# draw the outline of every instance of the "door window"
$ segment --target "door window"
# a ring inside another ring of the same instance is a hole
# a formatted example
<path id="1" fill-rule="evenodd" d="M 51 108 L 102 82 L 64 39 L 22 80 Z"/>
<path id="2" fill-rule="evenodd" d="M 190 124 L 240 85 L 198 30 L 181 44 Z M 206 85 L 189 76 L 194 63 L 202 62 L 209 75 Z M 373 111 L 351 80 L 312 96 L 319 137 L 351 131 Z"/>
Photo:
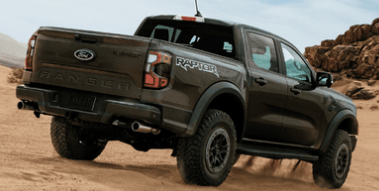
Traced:
<path id="1" fill-rule="evenodd" d="M 289 77 L 294 78 L 301 81 L 312 82 L 311 79 L 311 71 L 306 64 L 301 58 L 293 49 L 286 45 L 282 43 L 281 43 L 283 55 L 285 63 L 286 71 L 286 75 Z"/>
<path id="2" fill-rule="evenodd" d="M 271 38 L 257 34 L 253 33 L 249 33 L 248 35 L 249 39 L 249 43 L 251 48 L 251 58 L 256 65 L 261 68 L 272 71 L 277 72 L 278 72 L 278 66 L 276 53 L 275 49 L 274 40 Z"/>

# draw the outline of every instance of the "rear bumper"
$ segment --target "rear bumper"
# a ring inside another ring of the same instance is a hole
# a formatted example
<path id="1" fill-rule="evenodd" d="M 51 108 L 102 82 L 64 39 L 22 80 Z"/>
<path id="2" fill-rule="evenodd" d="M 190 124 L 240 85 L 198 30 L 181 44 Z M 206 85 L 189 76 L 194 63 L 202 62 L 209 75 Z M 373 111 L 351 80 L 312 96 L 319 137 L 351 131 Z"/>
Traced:
<path id="1" fill-rule="evenodd" d="M 108 99 L 105 95 L 100 95 L 98 100 L 95 104 L 94 110 L 90 112 L 76 110 L 59 106 L 59 100 L 57 97 L 62 97 L 66 94 L 59 90 L 52 90 L 37 88 L 22 85 L 17 87 L 16 92 L 17 99 L 18 98 L 25 101 L 37 103 L 38 107 L 37 112 L 44 114 L 66 117 L 70 116 L 86 121 L 108 124 L 111 124 L 115 119 L 134 120 L 139 120 L 151 125 L 159 125 L 161 122 L 161 110 L 157 107 L 141 103 L 137 100 L 124 98 L 117 100 Z"/>

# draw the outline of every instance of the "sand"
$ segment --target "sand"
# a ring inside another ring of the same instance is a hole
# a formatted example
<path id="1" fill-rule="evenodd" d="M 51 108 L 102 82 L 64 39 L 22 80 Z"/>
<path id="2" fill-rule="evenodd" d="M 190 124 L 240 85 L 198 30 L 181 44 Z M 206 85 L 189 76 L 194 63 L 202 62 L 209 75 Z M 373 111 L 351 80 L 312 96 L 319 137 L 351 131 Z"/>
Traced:
<path id="1" fill-rule="evenodd" d="M 171 150 L 152 150 L 145 153 L 134 150 L 131 146 L 118 142 L 110 142 L 100 156 L 93 161 L 79 161 L 69 160 L 59 157 L 54 150 L 50 141 L 50 135 L 49 126 L 51 117 L 42 115 L 40 119 L 35 118 L 32 112 L 17 110 L 16 105 L 19 101 L 15 96 L 15 86 L 6 84 L 6 78 L 11 69 L 0 66 L 0 117 L 0 190 L 42 190 L 83 191 L 119 190 L 200 190 L 324 190 L 314 184 L 311 173 L 311 165 L 303 162 L 293 173 L 292 169 L 297 160 L 284 160 L 280 166 L 274 163 L 272 168 L 271 160 L 257 157 L 250 161 L 251 157 L 243 156 L 233 168 L 225 182 L 217 188 L 193 186 L 184 184 L 176 167 L 176 159 L 170 156 Z M 376 104 L 376 99 L 365 101 L 354 101 L 364 107 L 358 110 L 359 129 L 358 144 L 353 156 L 352 166 L 346 182 L 340 190 L 344 191 L 359 190 L 379 190 L 379 123 L 378 118 L 379 110 L 370 110 L 368 106 Z M 335 88 L 342 89 L 346 86 L 341 85 Z"/>

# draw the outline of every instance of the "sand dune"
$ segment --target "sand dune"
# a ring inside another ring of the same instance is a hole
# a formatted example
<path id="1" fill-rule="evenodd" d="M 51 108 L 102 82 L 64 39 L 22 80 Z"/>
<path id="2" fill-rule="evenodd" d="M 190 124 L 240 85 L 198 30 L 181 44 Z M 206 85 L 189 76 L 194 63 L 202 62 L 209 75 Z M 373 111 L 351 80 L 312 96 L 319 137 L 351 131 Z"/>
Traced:
<path id="1" fill-rule="evenodd" d="M 3 65 L 9 67 L 18 66 L 16 67 L 21 67 L 24 65 L 23 62 L 24 59 L 26 54 L 27 46 L 25 43 L 22 43 L 15 40 L 9 36 L 4 34 L 0 33 L 0 65 Z"/>
<path id="2" fill-rule="evenodd" d="M 22 43 L 15 40 L 11 37 L 5 34 L 1 33 L 0 34 L 0 53 L 3 54 L 11 55 L 17 58 L 21 58 L 25 57 L 27 46 L 25 43 Z"/>
<path id="3" fill-rule="evenodd" d="M 93 162 L 76 161 L 64 159 L 58 156 L 54 150 L 50 141 L 49 123 L 51 118 L 43 115 L 39 120 L 35 118 L 32 112 L 16 110 L 16 105 L 18 101 L 15 95 L 15 87 L 6 83 L 6 77 L 11 70 L 0 65 L 0 116 L 0 190 L 65 190 L 69 191 L 132 190 L 179 190 L 183 191 L 202 190 L 311 190 L 325 190 L 318 187 L 314 184 L 311 174 L 311 164 L 303 163 L 294 172 L 292 169 L 297 160 L 284 160 L 280 166 L 270 160 L 257 157 L 252 159 L 248 156 L 242 156 L 224 183 L 219 188 L 185 185 L 182 181 L 176 168 L 176 159 L 170 156 L 171 150 L 154 150 L 144 153 L 136 151 L 130 146 L 119 142 L 110 142 L 102 154 Z M 371 111 L 367 106 L 358 111 L 359 129 L 358 145 L 353 155 L 351 171 L 344 186 L 339 190 L 343 191 L 362 190 L 379 190 L 379 167 L 378 163 L 379 153 L 379 123 L 377 119 L 379 110 Z M 367 101 L 356 101 L 357 104 L 375 104 L 377 99 Z M 344 88 L 342 84 L 339 88 Z"/>

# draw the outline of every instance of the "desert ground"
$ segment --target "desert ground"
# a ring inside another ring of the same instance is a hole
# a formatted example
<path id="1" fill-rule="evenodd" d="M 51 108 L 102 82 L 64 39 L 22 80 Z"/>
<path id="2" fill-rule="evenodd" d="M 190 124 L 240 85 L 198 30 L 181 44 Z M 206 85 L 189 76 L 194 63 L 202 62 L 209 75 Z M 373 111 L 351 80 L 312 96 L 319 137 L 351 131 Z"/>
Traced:
<path id="1" fill-rule="evenodd" d="M 40 119 L 35 118 L 32 112 L 18 110 L 16 106 L 18 100 L 15 96 L 15 85 L 7 84 L 6 79 L 11 69 L 0 66 L 0 190 L 42 190 L 83 191 L 122 190 L 222 190 L 325 190 L 314 184 L 311 172 L 311 164 L 303 163 L 293 171 L 296 160 L 284 160 L 281 165 L 276 164 L 272 165 L 272 160 L 255 157 L 242 156 L 234 167 L 225 182 L 217 188 L 186 185 L 181 179 L 176 166 L 176 159 L 170 156 L 171 150 L 152 150 L 145 153 L 134 150 L 131 146 L 118 142 L 110 142 L 100 156 L 93 161 L 77 161 L 61 158 L 54 150 L 50 140 L 50 123 L 51 117 L 42 115 Z M 370 110 L 371 105 L 377 104 L 377 98 L 366 101 L 355 101 L 356 105 L 363 107 L 358 110 L 359 132 L 357 148 L 353 153 L 352 163 L 349 175 L 344 185 L 339 190 L 343 191 L 364 190 L 379 190 L 379 110 Z M 343 91 L 347 83 L 336 84 L 335 89 Z M 379 82 L 373 87 L 379 89 Z"/>

